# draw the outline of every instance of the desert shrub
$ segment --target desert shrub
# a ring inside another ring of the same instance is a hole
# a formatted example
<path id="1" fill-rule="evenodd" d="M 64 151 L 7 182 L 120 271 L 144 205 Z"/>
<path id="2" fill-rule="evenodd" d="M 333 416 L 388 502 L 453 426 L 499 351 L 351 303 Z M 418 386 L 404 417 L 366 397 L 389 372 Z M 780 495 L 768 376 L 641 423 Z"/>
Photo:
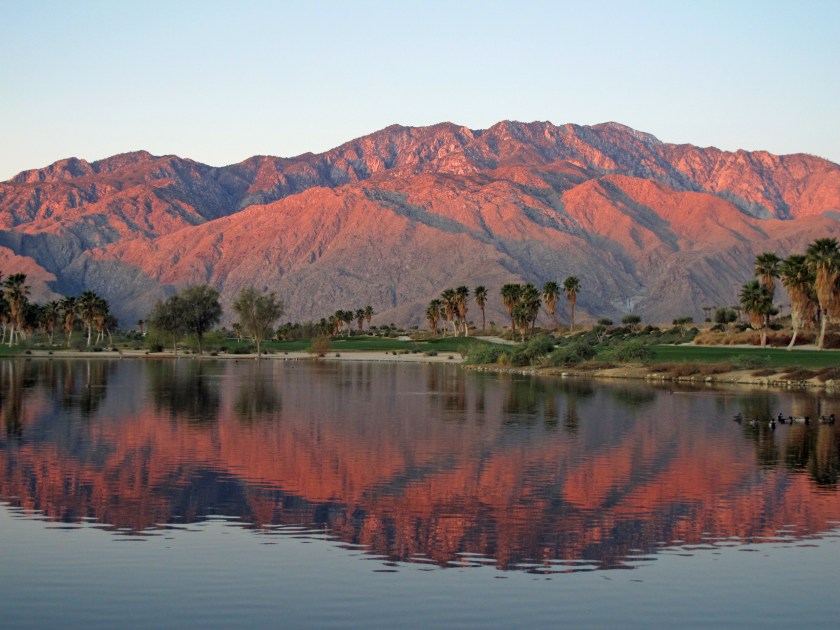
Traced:
<path id="1" fill-rule="evenodd" d="M 256 351 L 256 346 L 246 345 L 244 346 L 240 346 L 233 348 L 230 352 L 230 354 L 239 355 L 250 354 Z"/>
<path id="2" fill-rule="evenodd" d="M 329 336 L 325 335 L 320 335 L 311 339 L 309 353 L 319 357 L 325 357 L 328 352 L 329 352 L 331 345 Z"/>
<path id="3" fill-rule="evenodd" d="M 775 375 L 777 373 L 776 369 L 772 368 L 767 368 L 758 370 L 752 372 L 752 376 L 757 377 L 762 377 Z"/>
<path id="4" fill-rule="evenodd" d="M 725 325 L 736 321 L 738 316 L 734 309 L 724 307 L 716 309 L 714 314 L 713 321 L 717 324 L 725 326 Z"/>
<path id="5" fill-rule="evenodd" d="M 575 365 L 591 359 L 595 357 L 596 352 L 593 346 L 585 340 L 581 340 L 569 345 L 558 348 L 549 354 L 547 360 L 548 364 L 553 367 L 560 367 L 570 365 Z"/>
<path id="6" fill-rule="evenodd" d="M 732 358 L 732 361 L 734 368 L 740 370 L 764 368 L 770 365 L 770 357 L 765 355 L 738 355 Z"/>
<path id="7" fill-rule="evenodd" d="M 688 324 L 693 323 L 693 317 L 689 316 L 684 316 L 673 319 L 672 324 L 675 326 L 683 326 Z"/>
<path id="8" fill-rule="evenodd" d="M 505 349 L 501 345 L 476 344 L 466 348 L 465 362 L 474 365 L 497 363 L 500 356 L 504 353 Z"/>
<path id="9" fill-rule="evenodd" d="M 613 325 L 613 320 L 609 318 L 601 318 L 597 320 L 597 325 L 601 326 L 608 327 Z"/>
<path id="10" fill-rule="evenodd" d="M 636 314 L 626 314 L 621 320 L 623 324 L 628 325 L 635 325 L 641 323 L 641 317 Z"/>
<path id="11" fill-rule="evenodd" d="M 640 363 L 645 364 L 649 363 L 655 358 L 656 354 L 650 347 L 641 340 L 637 339 L 630 339 L 618 345 L 608 353 L 609 355 L 617 361 L 623 363 Z"/>
<path id="12" fill-rule="evenodd" d="M 437 356 L 437 351 L 433 350 L 423 351 L 424 356 L 431 357 Z"/>

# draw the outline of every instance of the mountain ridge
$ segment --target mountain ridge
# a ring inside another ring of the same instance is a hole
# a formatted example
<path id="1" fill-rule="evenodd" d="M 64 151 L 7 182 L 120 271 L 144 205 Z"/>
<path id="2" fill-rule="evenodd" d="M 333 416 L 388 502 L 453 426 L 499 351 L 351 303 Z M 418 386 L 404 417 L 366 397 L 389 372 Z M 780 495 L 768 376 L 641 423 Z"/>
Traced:
<path id="1" fill-rule="evenodd" d="M 502 121 L 482 131 L 446 122 L 426 127 L 390 126 L 327 151 L 288 158 L 257 156 L 219 168 L 176 156 L 134 151 L 91 162 L 70 158 L 21 173 L 0 185 L 0 270 L 11 272 L 11 260 L 31 259 L 33 294 L 41 299 L 90 287 L 109 299 L 122 319 L 142 318 L 156 299 L 188 283 L 209 282 L 221 290 L 226 305 L 247 282 L 278 290 L 287 301 L 289 318 L 320 318 L 336 309 L 372 305 L 384 321 L 421 324 L 424 304 L 447 286 L 484 284 L 492 290 L 502 282 L 559 280 L 575 274 L 585 281 L 578 305 L 583 316 L 616 316 L 634 307 L 648 319 L 664 320 L 684 313 L 699 316 L 702 305 L 735 303 L 738 284 L 751 275 L 753 255 L 771 248 L 781 255 L 802 250 L 811 239 L 840 234 L 835 213 L 840 211 L 840 166 L 821 158 L 676 145 L 612 121 L 592 126 Z M 500 325 L 506 319 L 499 303 L 489 309 Z"/>

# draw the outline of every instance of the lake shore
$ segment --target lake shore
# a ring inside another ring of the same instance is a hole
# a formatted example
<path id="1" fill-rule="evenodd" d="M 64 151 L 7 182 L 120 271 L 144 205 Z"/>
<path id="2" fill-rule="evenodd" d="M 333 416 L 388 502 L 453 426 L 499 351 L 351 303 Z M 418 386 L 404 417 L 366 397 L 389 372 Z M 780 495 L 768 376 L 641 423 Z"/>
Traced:
<path id="1" fill-rule="evenodd" d="M 723 385 L 737 385 L 764 388 L 805 389 L 822 389 L 828 391 L 840 391 L 840 380 L 792 379 L 783 373 L 756 376 L 756 369 L 735 370 L 714 374 L 698 374 L 686 376 L 674 376 L 668 373 L 656 372 L 645 366 L 634 365 L 589 369 L 585 368 L 517 367 L 498 364 L 486 365 L 464 365 L 465 370 L 528 375 L 556 378 L 622 379 L 644 381 L 654 384 L 673 383 L 708 386 Z M 458 352 L 433 354 L 407 353 L 396 351 L 361 351 L 329 352 L 322 358 L 303 351 L 290 351 L 281 353 L 263 354 L 258 358 L 265 361 L 346 361 L 445 364 L 463 364 L 464 360 Z M 144 350 L 130 350 L 94 352 L 84 352 L 69 350 L 33 350 L 27 355 L 17 355 L 22 358 L 55 359 L 133 359 L 228 360 L 240 361 L 257 360 L 257 354 L 234 354 L 222 353 L 215 355 L 175 354 L 171 352 L 150 353 Z"/>

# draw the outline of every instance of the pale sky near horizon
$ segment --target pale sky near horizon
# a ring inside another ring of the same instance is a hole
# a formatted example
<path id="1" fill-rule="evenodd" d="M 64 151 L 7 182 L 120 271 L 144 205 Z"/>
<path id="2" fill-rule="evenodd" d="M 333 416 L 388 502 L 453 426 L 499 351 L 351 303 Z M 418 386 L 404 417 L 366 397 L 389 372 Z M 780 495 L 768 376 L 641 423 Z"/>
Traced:
<path id="1" fill-rule="evenodd" d="M 0 0 L 4 27 L 0 45 L 0 181 L 73 155 L 90 161 L 141 148 L 156 154 L 174 154 L 214 165 L 231 164 L 257 154 L 288 156 L 325 150 L 392 124 L 426 125 L 449 121 L 479 130 L 504 119 L 589 124 L 613 120 L 650 133 L 667 142 L 786 153 L 806 152 L 840 163 L 840 1 L 665 1 L 369 2 L 159 1 L 140 2 Z"/>

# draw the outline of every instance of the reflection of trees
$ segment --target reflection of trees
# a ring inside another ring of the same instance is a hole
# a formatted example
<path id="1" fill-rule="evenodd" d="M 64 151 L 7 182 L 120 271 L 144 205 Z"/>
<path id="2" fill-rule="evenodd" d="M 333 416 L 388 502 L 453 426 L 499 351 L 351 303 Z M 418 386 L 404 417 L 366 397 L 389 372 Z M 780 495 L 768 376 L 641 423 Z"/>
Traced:
<path id="1" fill-rule="evenodd" d="M 502 405 L 502 409 L 506 414 L 510 414 L 516 416 L 529 416 L 528 421 L 533 422 L 537 413 L 537 403 L 538 395 L 536 382 L 537 378 L 520 378 L 514 377 L 509 382 Z M 522 418 L 505 418 L 505 424 L 521 424 Z"/>
<path id="2" fill-rule="evenodd" d="M 637 409 L 655 401 L 657 396 L 656 390 L 647 386 L 623 385 L 610 390 L 611 396 L 625 407 L 631 409 Z"/>
<path id="3" fill-rule="evenodd" d="M 2 361 L 0 365 L 0 414 L 8 437 L 20 438 L 22 435 L 24 407 L 24 397 L 23 376 L 24 364 L 19 361 Z"/>
<path id="4" fill-rule="evenodd" d="M 262 362 L 258 362 L 253 373 L 241 380 L 236 399 L 233 406 L 235 412 L 241 421 L 250 423 L 274 414 L 281 409 L 281 398 L 269 376 L 261 373 Z"/>
<path id="5" fill-rule="evenodd" d="M 836 486 L 840 464 L 840 451 L 838 451 L 837 434 L 833 426 L 821 425 L 813 429 L 810 433 L 816 433 L 816 442 L 812 458 L 809 465 L 809 472 L 816 483 L 821 486 Z"/>
<path id="6" fill-rule="evenodd" d="M 148 362 L 148 370 L 151 392 L 157 410 L 168 410 L 172 416 L 181 417 L 193 422 L 202 423 L 215 422 L 220 405 L 218 386 L 211 382 L 210 376 L 217 371 L 215 362 L 201 361 L 175 361 Z"/>
<path id="7" fill-rule="evenodd" d="M 49 362 L 45 368 L 47 380 L 52 390 L 57 393 L 60 405 L 63 409 L 70 410 L 78 409 L 81 415 L 86 418 L 91 417 L 99 408 L 106 396 L 108 387 L 110 373 L 117 369 L 114 361 L 95 359 L 97 360 L 70 360 L 58 362 Z"/>

